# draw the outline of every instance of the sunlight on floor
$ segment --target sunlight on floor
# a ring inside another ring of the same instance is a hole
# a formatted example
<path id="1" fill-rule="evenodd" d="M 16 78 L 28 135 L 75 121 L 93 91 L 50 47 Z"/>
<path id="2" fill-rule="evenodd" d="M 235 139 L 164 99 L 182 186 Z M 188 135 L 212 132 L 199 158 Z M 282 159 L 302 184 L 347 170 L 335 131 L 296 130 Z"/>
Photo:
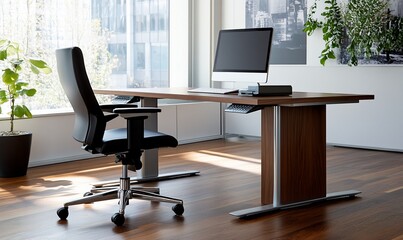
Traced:
<path id="1" fill-rule="evenodd" d="M 83 191 L 88 191 L 91 185 L 89 184 L 93 182 L 100 181 L 96 178 L 73 175 L 66 175 L 62 176 L 48 177 L 42 179 L 43 181 L 27 186 L 20 186 L 20 189 L 32 192 L 40 192 L 48 190 L 56 190 L 64 188 L 74 188 L 75 192 L 83 189 L 87 189 Z"/>
<path id="2" fill-rule="evenodd" d="M 120 164 L 116 164 L 118 165 L 104 167 L 100 167 L 91 169 L 82 170 L 74 172 L 72 172 L 72 174 L 87 173 L 101 171 L 111 169 L 117 168 L 121 168 L 121 165 Z"/>
<path id="3" fill-rule="evenodd" d="M 237 170 L 251 173 L 256 174 L 260 174 L 261 172 L 260 159 L 253 158 L 240 156 L 236 155 L 228 154 L 212 151 L 204 150 L 196 152 L 190 152 L 185 154 L 186 158 L 192 161 L 211 164 L 220 167 Z"/>
<path id="4" fill-rule="evenodd" d="M 35 214 L 44 211 L 44 209 L 55 209 L 55 211 L 60 207 L 62 207 L 64 202 L 82 197 L 84 192 L 88 192 L 91 188 L 90 184 L 99 180 L 92 177 L 80 176 L 76 174 L 70 174 L 68 175 L 60 175 L 34 179 L 27 184 L 22 184 L 16 189 L 10 189 L 0 188 L 0 196 L 2 200 L 0 207 L 4 204 L 10 204 L 7 202 L 12 201 L 14 205 L 27 205 L 26 209 L 23 211 L 14 211 L 14 209 L 3 209 L 0 219 L 2 221 L 13 218 L 23 217 L 25 215 Z"/>
<path id="5" fill-rule="evenodd" d="M 71 189 L 75 192 L 80 193 L 88 192 L 92 188 L 91 184 L 102 181 L 96 177 L 82 176 L 83 173 L 91 173 L 108 170 L 116 168 L 116 169 L 120 168 L 120 164 L 115 166 L 99 167 L 98 168 L 81 170 L 59 175 L 50 176 L 40 179 L 38 179 L 36 183 L 32 184 L 32 183 L 28 186 L 20 186 L 20 189 L 33 192 L 40 192 L 48 190 Z"/>
<path id="6" fill-rule="evenodd" d="M 387 191 L 384 192 L 386 193 L 392 193 L 398 191 L 403 190 L 403 186 L 402 186 L 395 188 L 387 190 Z"/>

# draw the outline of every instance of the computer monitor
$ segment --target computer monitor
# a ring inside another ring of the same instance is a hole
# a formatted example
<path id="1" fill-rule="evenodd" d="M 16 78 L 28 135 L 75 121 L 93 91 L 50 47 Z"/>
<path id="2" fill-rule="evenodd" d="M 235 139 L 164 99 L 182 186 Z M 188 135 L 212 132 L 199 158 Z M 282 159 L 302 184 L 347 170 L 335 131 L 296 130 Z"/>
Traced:
<path id="1" fill-rule="evenodd" d="M 212 76 L 212 81 L 250 82 L 267 82 L 268 77 L 270 53 L 272 41 L 273 28 L 254 28 L 250 29 L 241 29 L 221 30 L 219 33 Z"/>

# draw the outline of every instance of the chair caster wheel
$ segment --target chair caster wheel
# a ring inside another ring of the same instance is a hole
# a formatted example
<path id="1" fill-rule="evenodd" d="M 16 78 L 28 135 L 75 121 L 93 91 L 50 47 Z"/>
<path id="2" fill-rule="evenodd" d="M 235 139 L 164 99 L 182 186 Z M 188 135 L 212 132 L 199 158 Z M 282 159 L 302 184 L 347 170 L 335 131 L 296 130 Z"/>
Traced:
<path id="1" fill-rule="evenodd" d="M 94 193 L 90 192 L 85 192 L 83 195 L 83 197 L 88 197 L 94 195 Z M 91 203 L 85 203 L 88 204 L 93 204 L 93 202 L 89 202 Z"/>
<path id="2" fill-rule="evenodd" d="M 172 207 L 172 209 L 177 216 L 181 216 L 184 212 L 184 209 L 183 204 L 176 204 L 176 205 Z"/>
<path id="3" fill-rule="evenodd" d="M 57 214 L 61 220 L 66 220 L 69 214 L 68 209 L 68 207 L 61 207 L 63 208 L 59 208 L 57 211 Z"/>
<path id="4" fill-rule="evenodd" d="M 87 192 L 83 194 L 83 197 L 91 196 L 94 194 L 91 192 Z"/>
<path id="5" fill-rule="evenodd" d="M 125 220 L 125 219 L 124 215 L 119 213 L 114 213 L 116 214 L 112 215 L 111 220 L 114 223 L 116 224 L 114 225 L 121 226 L 124 224 Z"/>

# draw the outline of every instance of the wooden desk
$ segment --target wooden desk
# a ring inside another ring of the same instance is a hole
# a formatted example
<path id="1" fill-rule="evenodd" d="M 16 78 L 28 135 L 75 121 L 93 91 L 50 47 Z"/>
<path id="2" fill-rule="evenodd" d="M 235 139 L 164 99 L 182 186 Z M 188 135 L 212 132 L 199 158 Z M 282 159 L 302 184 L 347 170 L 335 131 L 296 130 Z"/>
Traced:
<path id="1" fill-rule="evenodd" d="M 135 88 L 133 89 L 119 89 L 95 90 L 96 94 L 124 95 L 143 97 L 142 106 L 157 106 L 157 99 L 172 99 L 191 100 L 258 105 L 262 107 L 261 114 L 261 200 L 262 206 L 233 212 L 231 214 L 238 217 L 244 217 L 285 208 L 295 207 L 304 204 L 344 197 L 353 197 L 361 192 L 353 190 L 327 194 L 326 189 L 326 104 L 357 103 L 361 100 L 373 100 L 375 95 L 350 94 L 319 93 L 295 92 L 290 96 L 256 97 L 242 97 L 235 94 L 224 95 L 220 94 L 192 93 L 187 92 L 187 88 Z M 148 127 L 156 129 L 156 117 Z M 155 166 L 153 166 L 148 172 L 155 172 Z"/>

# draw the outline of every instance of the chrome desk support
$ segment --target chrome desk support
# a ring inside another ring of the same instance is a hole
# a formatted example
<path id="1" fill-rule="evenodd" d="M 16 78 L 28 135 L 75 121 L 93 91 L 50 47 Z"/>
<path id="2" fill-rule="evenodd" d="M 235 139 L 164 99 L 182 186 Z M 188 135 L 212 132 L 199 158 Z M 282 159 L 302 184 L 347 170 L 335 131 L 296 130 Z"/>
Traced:
<path id="1" fill-rule="evenodd" d="M 281 106 L 273 106 L 274 116 L 273 122 L 274 124 L 274 140 L 273 138 L 274 146 L 273 156 L 274 161 L 273 188 L 273 202 L 274 203 L 246 209 L 232 212 L 230 214 L 239 218 L 245 218 L 257 215 L 261 215 L 263 214 L 285 209 L 294 208 L 306 205 L 334 199 L 353 197 L 362 192 L 353 190 L 330 193 L 323 198 L 311 199 L 304 201 L 287 204 L 281 204 L 281 174 L 280 168 L 281 166 L 281 144 Z"/>

